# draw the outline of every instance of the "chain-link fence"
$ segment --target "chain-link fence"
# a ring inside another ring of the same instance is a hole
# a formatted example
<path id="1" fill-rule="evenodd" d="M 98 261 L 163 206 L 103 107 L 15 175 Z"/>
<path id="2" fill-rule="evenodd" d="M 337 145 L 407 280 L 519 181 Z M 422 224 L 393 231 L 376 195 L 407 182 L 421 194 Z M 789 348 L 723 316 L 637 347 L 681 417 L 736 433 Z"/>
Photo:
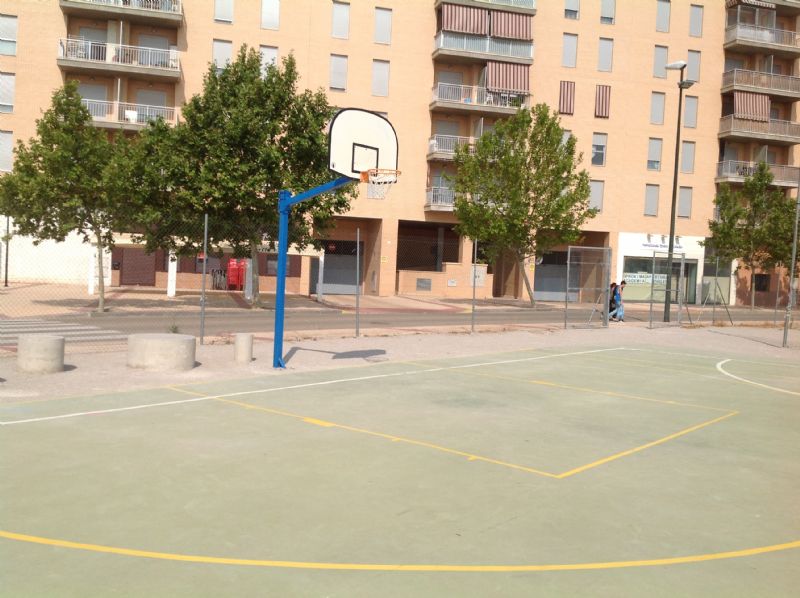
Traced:
<path id="1" fill-rule="evenodd" d="M 611 303 L 611 249 L 607 247 L 592 247 L 570 246 L 567 253 L 567 267 L 564 306 L 564 327 L 601 327 L 608 326 Z"/>

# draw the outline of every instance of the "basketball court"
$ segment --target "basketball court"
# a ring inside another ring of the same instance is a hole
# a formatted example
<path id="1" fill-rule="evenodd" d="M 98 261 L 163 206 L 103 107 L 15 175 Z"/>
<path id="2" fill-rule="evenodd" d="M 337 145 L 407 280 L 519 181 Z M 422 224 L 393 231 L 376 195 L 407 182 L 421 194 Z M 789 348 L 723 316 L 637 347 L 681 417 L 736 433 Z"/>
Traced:
<path id="1" fill-rule="evenodd" d="M 312 595 L 546 595 L 572 593 L 599 595 L 789 595 L 796 587 L 800 565 L 800 521 L 797 508 L 800 372 L 783 362 L 646 347 L 595 347 L 585 345 L 386 363 L 353 368 L 293 373 L 0 406 L 0 493 L 3 497 L 0 554 L 3 595 Z"/>

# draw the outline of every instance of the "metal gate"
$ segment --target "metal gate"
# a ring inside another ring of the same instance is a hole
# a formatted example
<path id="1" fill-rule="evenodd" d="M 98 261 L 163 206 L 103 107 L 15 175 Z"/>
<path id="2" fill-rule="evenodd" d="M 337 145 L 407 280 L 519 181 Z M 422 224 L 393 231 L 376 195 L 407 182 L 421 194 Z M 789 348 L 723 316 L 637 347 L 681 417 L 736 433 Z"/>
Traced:
<path id="1" fill-rule="evenodd" d="M 649 328 L 673 326 L 679 326 L 683 323 L 684 309 L 684 298 L 685 290 L 684 286 L 685 270 L 685 253 L 673 253 L 672 266 L 672 272 L 668 272 L 669 253 L 665 252 L 653 251 L 650 281 Z M 670 304 L 668 321 L 665 321 L 667 292 L 666 285 L 668 277 L 670 278 L 670 289 L 669 294 Z"/>
<path id="2" fill-rule="evenodd" d="M 571 246 L 567 250 L 566 283 L 564 302 L 564 327 L 608 327 L 608 320 L 611 253 L 611 247 L 593 247 Z"/>

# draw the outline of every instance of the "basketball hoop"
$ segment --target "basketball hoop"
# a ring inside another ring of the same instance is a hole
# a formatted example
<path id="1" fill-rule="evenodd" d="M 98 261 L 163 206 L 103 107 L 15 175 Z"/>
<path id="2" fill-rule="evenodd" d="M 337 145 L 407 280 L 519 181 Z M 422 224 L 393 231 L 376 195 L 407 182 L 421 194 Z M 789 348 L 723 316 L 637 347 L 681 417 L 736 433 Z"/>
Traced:
<path id="1" fill-rule="evenodd" d="M 360 173 L 360 181 L 368 183 L 367 192 L 367 197 L 371 199 L 385 199 L 392 185 L 397 182 L 397 177 L 402 173 L 398 170 L 373 168 Z"/>

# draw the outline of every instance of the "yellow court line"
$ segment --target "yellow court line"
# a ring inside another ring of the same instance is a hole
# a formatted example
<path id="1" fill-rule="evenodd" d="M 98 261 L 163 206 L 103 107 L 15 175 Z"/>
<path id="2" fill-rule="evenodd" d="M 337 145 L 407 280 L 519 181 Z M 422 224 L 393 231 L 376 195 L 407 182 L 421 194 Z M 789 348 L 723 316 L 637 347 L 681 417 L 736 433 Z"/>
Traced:
<path id="1" fill-rule="evenodd" d="M 195 396 L 203 397 L 207 397 L 212 396 L 207 394 L 179 387 L 180 386 L 166 386 L 167 389 Z"/>
<path id="2" fill-rule="evenodd" d="M 752 556 L 799 548 L 800 540 L 784 543 L 732 551 L 642 560 L 596 562 L 588 563 L 509 565 L 398 564 L 316 562 L 286 561 L 207 556 L 160 552 L 69 541 L 0 530 L 0 537 L 10 540 L 55 547 L 126 556 L 172 561 L 225 565 L 302 569 L 366 571 L 423 572 L 527 572 L 594 570 L 639 567 L 647 567 L 695 563 Z"/>

